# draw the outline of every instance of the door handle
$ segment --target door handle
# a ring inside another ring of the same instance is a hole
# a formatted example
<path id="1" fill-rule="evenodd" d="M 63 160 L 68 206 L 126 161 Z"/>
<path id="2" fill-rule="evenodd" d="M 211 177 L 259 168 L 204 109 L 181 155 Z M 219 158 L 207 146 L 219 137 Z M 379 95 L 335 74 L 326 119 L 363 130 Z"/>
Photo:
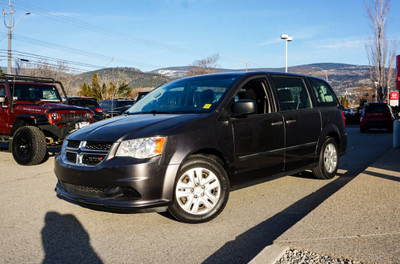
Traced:
<path id="1" fill-rule="evenodd" d="M 275 122 L 271 123 L 271 126 L 274 126 L 283 125 L 283 122 L 281 121 L 277 121 L 279 122 Z"/>
<path id="2" fill-rule="evenodd" d="M 298 122 L 295 120 L 288 120 L 287 119 L 286 124 L 290 124 Z"/>

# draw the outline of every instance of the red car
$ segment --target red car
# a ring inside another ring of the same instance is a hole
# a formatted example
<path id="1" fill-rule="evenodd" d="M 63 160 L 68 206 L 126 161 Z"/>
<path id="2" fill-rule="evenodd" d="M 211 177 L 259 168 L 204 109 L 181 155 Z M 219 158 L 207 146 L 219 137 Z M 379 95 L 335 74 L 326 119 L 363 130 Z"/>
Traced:
<path id="1" fill-rule="evenodd" d="M 375 128 L 388 129 L 389 131 L 393 131 L 393 124 L 395 117 L 390 106 L 385 103 L 365 103 L 362 113 L 360 121 L 360 132 L 363 133 L 371 128 Z"/>

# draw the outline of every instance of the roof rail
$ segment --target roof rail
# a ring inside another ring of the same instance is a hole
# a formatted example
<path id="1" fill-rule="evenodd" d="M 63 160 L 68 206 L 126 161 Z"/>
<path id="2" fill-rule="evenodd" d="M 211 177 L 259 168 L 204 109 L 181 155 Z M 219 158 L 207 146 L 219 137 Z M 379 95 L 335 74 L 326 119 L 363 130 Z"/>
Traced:
<path id="1" fill-rule="evenodd" d="M 12 82 L 21 81 L 37 83 L 49 83 L 58 84 L 60 87 L 63 93 L 65 98 L 67 98 L 67 95 L 63 85 L 60 81 L 56 81 L 55 79 L 47 77 L 26 76 L 21 75 L 4 74 L 0 75 L 0 80 L 3 80 L 7 82 L 7 84 L 10 80 Z"/>
<path id="2" fill-rule="evenodd" d="M 58 82 L 52 78 L 46 77 L 27 76 L 19 75 L 6 74 L 2 74 L 1 76 L 0 74 L 0 79 L 9 80 L 18 80 L 23 81 L 42 82 L 49 83 Z"/>

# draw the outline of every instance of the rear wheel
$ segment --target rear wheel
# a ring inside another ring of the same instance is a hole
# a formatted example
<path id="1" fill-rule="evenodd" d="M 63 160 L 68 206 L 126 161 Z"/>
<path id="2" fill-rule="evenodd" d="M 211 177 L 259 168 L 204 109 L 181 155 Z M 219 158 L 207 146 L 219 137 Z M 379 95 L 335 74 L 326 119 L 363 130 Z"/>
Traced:
<path id="1" fill-rule="evenodd" d="M 338 169 L 339 163 L 339 152 L 338 147 L 336 142 L 333 138 L 327 137 L 324 142 L 320 154 L 320 156 L 317 167 L 315 167 L 312 171 L 315 177 L 321 179 L 330 179 L 334 177 Z"/>
<path id="2" fill-rule="evenodd" d="M 229 186 L 227 174 L 222 166 L 215 160 L 212 157 L 196 155 L 188 159 L 183 165 L 175 182 L 173 202 L 169 208 L 171 214 L 180 221 L 190 223 L 199 223 L 208 221 L 216 217 L 224 208 L 227 202 L 229 195 Z"/>
<path id="3" fill-rule="evenodd" d="M 47 148 L 45 137 L 43 133 L 39 128 L 31 126 L 26 126 L 18 129 L 15 133 L 13 137 L 12 143 L 12 153 L 15 160 L 18 164 L 23 165 L 35 165 L 41 163 L 44 159 L 46 154 Z"/>

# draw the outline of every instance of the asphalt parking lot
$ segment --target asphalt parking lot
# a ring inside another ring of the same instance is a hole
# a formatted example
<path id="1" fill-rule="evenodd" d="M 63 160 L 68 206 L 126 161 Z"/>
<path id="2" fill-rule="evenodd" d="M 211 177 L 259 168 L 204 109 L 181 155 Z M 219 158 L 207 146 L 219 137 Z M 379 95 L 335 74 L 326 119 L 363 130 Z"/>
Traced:
<path id="1" fill-rule="evenodd" d="M 56 197 L 54 190 L 56 179 L 53 172 L 54 152 L 58 149 L 53 149 L 48 160 L 40 165 L 28 167 L 17 165 L 3 143 L 0 147 L 0 213 L 0 263 L 185 263 L 213 263 L 217 262 L 246 263 L 252 259 L 266 246 L 270 244 L 317 207 L 326 199 L 344 186 L 391 147 L 393 135 L 379 130 L 360 135 L 358 127 L 348 127 L 349 143 L 347 153 L 342 159 L 338 176 L 328 181 L 313 179 L 307 172 L 300 175 L 270 178 L 260 183 L 247 186 L 241 186 L 231 193 L 227 206 L 220 216 L 208 223 L 193 225 L 180 223 L 163 214 L 153 213 L 131 214 L 120 214 L 93 210 L 69 203 Z"/>

